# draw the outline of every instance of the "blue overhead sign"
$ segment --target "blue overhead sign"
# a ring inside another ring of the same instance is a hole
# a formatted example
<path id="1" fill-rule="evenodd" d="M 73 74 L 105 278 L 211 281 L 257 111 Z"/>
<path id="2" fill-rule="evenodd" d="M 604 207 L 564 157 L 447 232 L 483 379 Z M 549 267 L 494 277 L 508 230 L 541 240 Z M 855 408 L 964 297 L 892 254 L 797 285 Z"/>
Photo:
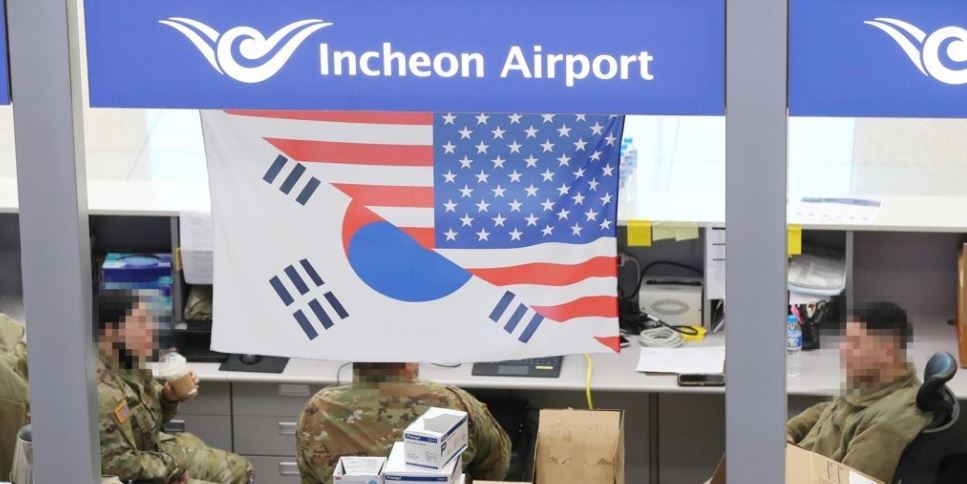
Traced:
<path id="1" fill-rule="evenodd" d="M 6 20 L 5 2 L 0 0 L 0 104 L 5 105 L 10 104 L 11 100 L 10 91 L 10 83 L 9 68 L 7 35 Z"/>
<path id="2" fill-rule="evenodd" d="M 805 116 L 947 117 L 967 117 L 967 2 L 958 0 L 792 0 L 790 8 L 789 101 L 791 114 Z"/>
<path id="3" fill-rule="evenodd" d="M 321 109 L 410 111 L 570 112 L 717 115 L 724 113 L 724 0 L 278 0 L 86 0 L 85 9 L 91 106 L 120 107 Z"/>

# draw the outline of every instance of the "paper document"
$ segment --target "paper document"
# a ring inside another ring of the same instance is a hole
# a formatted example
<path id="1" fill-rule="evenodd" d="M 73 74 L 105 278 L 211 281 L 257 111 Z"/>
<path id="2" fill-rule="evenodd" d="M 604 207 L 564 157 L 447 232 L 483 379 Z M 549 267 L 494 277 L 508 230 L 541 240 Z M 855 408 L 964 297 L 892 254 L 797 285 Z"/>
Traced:
<path id="1" fill-rule="evenodd" d="M 718 347 L 696 347 L 658 348 L 642 347 L 636 371 L 643 372 L 683 374 L 715 374 L 724 372 L 725 348 L 719 345 Z"/>
<path id="2" fill-rule="evenodd" d="M 180 237 L 180 246 L 184 249 L 199 251 L 213 251 L 214 247 L 214 241 L 212 217 L 210 212 L 182 212 L 179 217 Z"/>
<path id="3" fill-rule="evenodd" d="M 846 198 L 819 198 L 803 197 L 800 201 L 790 201 L 787 214 L 790 220 L 796 223 L 834 223 L 857 224 L 871 224 L 875 219 L 882 205 L 882 201 L 866 199 Z"/>
<path id="4" fill-rule="evenodd" d="M 712 227 L 706 230 L 705 249 L 706 286 L 705 290 L 707 299 L 711 300 L 720 299 L 725 299 L 726 269 L 725 270 L 726 258 L 726 242 L 725 235 L 726 231 L 724 227 Z"/>
<path id="5" fill-rule="evenodd" d="M 190 284 L 213 284 L 213 256 L 214 242 L 212 218 L 210 212 L 185 212 L 180 215 L 179 221 L 180 233 L 180 248 L 181 260 L 185 281 Z"/>

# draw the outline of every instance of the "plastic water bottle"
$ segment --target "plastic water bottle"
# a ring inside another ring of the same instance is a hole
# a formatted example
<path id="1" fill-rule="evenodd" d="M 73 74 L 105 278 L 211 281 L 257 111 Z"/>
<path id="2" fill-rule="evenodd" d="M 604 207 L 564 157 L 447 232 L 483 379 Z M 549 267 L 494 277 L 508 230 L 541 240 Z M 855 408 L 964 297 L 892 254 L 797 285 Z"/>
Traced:
<path id="1" fill-rule="evenodd" d="M 799 376 L 801 371 L 802 332 L 797 320 L 794 315 L 787 316 L 787 336 L 786 343 L 787 359 L 786 363 L 787 375 L 791 377 Z"/>
<path id="2" fill-rule="evenodd" d="M 637 162 L 637 150 L 632 137 L 623 137 L 621 148 L 619 182 L 619 187 L 623 187 L 627 179 L 635 170 Z"/>

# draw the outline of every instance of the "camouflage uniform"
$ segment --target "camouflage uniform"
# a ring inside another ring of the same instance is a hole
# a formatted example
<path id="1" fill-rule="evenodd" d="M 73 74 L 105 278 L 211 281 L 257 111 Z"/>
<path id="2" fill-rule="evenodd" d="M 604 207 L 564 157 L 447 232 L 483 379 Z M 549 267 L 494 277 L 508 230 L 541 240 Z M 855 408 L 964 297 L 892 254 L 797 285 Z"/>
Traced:
<path id="1" fill-rule="evenodd" d="M 123 479 L 142 479 L 167 483 L 188 472 L 192 483 L 210 482 L 223 484 L 248 482 L 247 476 L 251 471 L 251 465 L 242 457 L 222 450 L 211 448 L 195 436 L 185 433 L 171 435 L 161 432 L 162 424 L 170 420 L 177 412 L 177 403 L 170 403 L 162 397 L 162 385 L 155 380 L 147 369 L 118 370 L 117 364 L 100 352 L 97 368 L 100 437 L 102 466 L 102 473 L 117 475 Z"/>
<path id="2" fill-rule="evenodd" d="M 16 435 L 20 428 L 29 421 L 29 395 L 26 377 L 26 347 L 23 341 L 24 328 L 0 312 L 0 479 L 5 479 L 10 474 L 16 441 Z"/>
<path id="3" fill-rule="evenodd" d="M 3 313 L 0 313 L 0 363 L 4 364 L 10 368 L 20 376 L 25 382 L 28 378 L 27 367 L 27 349 L 24 340 L 25 329 L 22 325 L 16 322 Z"/>
<path id="4" fill-rule="evenodd" d="M 400 441 L 405 428 L 432 406 L 459 410 L 469 413 L 469 447 L 463 455 L 464 471 L 474 479 L 501 480 L 506 476 L 510 460 L 510 442 L 508 436 L 494 419 L 485 405 L 461 389 L 423 382 L 391 380 L 369 377 L 366 382 L 323 389 L 307 403 L 298 423 L 296 432 L 297 460 L 303 484 L 331 483 L 333 470 L 340 456 L 350 455 L 373 456 L 387 456 L 394 442 Z"/>

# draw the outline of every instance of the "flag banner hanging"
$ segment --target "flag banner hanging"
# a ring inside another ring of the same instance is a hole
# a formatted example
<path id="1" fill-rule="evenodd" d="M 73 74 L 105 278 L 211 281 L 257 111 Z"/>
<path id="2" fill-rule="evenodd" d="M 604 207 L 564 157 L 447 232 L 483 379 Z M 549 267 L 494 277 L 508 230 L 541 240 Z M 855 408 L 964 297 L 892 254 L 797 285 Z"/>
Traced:
<path id="1" fill-rule="evenodd" d="M 276 111 L 203 111 L 202 118 L 211 188 L 215 246 L 213 350 L 225 352 L 357 361 L 431 361 L 464 362 L 619 351 L 616 250 L 616 196 L 623 117 L 606 115 L 454 114 Z"/>

